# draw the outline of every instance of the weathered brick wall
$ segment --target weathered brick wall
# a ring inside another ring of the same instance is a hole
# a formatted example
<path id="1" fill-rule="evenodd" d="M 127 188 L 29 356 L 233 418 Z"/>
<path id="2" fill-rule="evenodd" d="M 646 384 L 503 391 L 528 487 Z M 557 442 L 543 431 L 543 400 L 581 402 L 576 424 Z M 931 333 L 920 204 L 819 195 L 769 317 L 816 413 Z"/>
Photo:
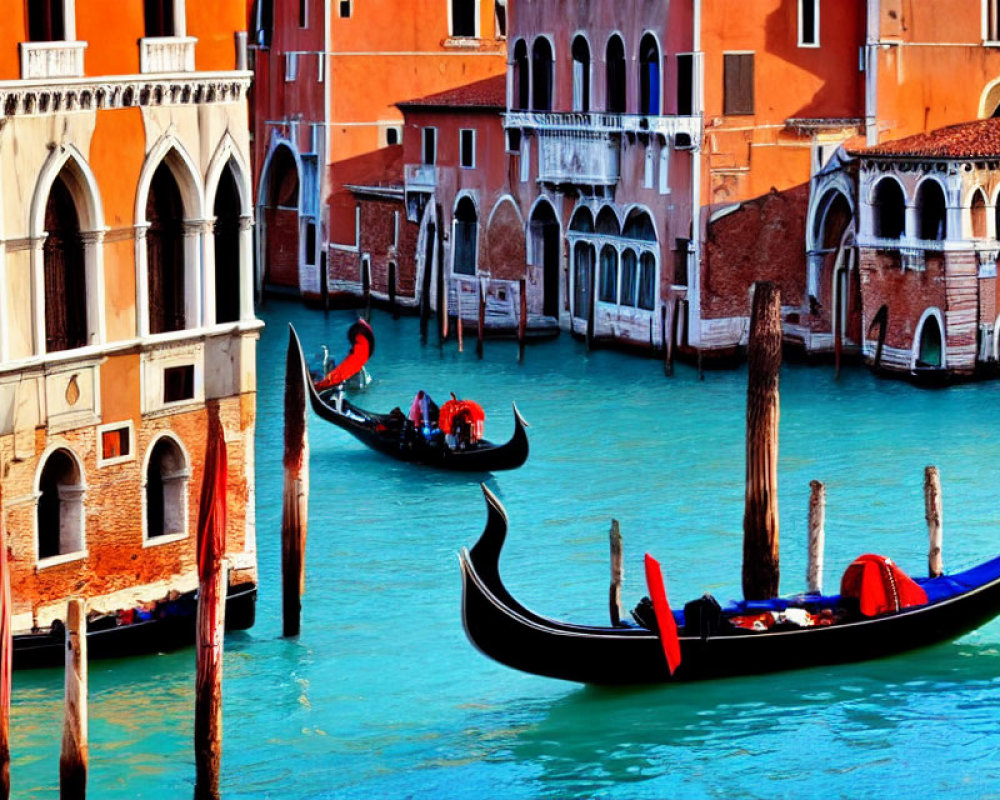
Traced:
<path id="1" fill-rule="evenodd" d="M 808 185 L 801 185 L 782 192 L 772 191 L 764 196 L 742 203 L 737 210 L 709 224 L 702 268 L 702 289 L 703 317 L 707 319 L 749 315 L 749 290 L 755 281 L 766 280 L 778 284 L 783 306 L 800 305 L 804 300 L 806 275 L 805 254 L 805 220 L 808 203 Z"/>
<path id="2" fill-rule="evenodd" d="M 480 269 L 489 271 L 494 279 L 517 281 L 526 276 L 526 245 L 524 228 L 512 203 L 503 201 L 497 208 L 491 219 L 487 230 L 482 226 L 484 240 L 480 246 Z"/>
<path id="3" fill-rule="evenodd" d="M 356 196 L 355 200 L 360 207 L 360 244 L 358 253 L 339 249 L 331 250 L 328 263 L 331 282 L 338 281 L 353 283 L 360 286 L 360 272 L 361 256 L 366 253 L 371 259 L 372 291 L 380 295 L 388 295 L 388 275 L 390 262 L 396 263 L 396 297 L 401 298 L 413 298 L 416 294 L 415 259 L 418 225 L 407 221 L 405 205 L 400 201 L 366 196 Z M 397 213 L 398 217 L 398 245 L 394 250 L 393 243 Z"/>
<path id="4" fill-rule="evenodd" d="M 44 427 L 36 430 L 34 457 L 14 460 L 12 436 L 0 438 L 0 456 L 4 464 L 3 483 L 5 519 L 8 535 L 14 614 L 33 613 L 45 625 L 45 606 L 56 606 L 69 595 L 93 598 L 124 590 L 186 578 L 189 584 L 196 569 L 196 536 L 207 427 L 207 409 L 201 408 L 176 414 L 145 418 L 135 432 L 135 456 L 131 461 L 98 468 L 98 438 L 95 428 L 89 426 L 47 437 Z M 82 464 L 85 485 L 85 558 L 38 569 L 35 533 L 36 502 L 35 487 L 42 458 L 58 446 L 71 450 Z M 186 450 L 190 475 L 188 484 L 187 533 L 185 539 L 144 547 L 142 514 L 143 468 L 152 440 L 168 430 Z M 228 472 L 227 495 L 228 528 L 226 548 L 229 554 L 243 553 L 247 546 L 247 510 L 253 476 L 248 474 L 245 441 L 252 434 L 255 414 L 253 394 L 220 400 L 220 412 L 227 439 Z M 231 573 L 231 584 L 256 579 L 256 568 L 245 568 Z"/>
<path id="5" fill-rule="evenodd" d="M 268 283 L 275 285 L 298 288 L 299 284 L 298 262 L 299 258 L 299 222 L 298 211 L 294 209 L 274 208 L 265 208 L 265 220 L 267 231 L 267 248 L 265 270 Z"/>
<path id="6" fill-rule="evenodd" d="M 979 309 L 978 262 L 974 252 L 948 252 L 945 257 L 947 310 L 944 310 L 947 342 L 947 365 L 950 370 L 970 372 L 975 368 L 978 338 L 978 313 Z"/>

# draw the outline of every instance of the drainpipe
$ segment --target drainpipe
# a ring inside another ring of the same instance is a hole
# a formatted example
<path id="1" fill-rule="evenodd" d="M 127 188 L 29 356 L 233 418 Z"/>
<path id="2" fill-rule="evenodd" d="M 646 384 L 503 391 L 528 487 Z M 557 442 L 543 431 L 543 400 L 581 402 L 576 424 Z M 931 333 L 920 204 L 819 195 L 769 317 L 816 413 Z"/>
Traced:
<path id="1" fill-rule="evenodd" d="M 879 15 L 880 9 L 880 0 L 867 0 L 866 41 L 864 55 L 865 85 L 865 116 L 866 142 L 869 147 L 878 143 L 878 99 L 877 95 L 878 83 L 878 56 L 880 33 Z"/>
<path id="2" fill-rule="evenodd" d="M 693 31 L 692 48 L 694 55 L 696 81 L 695 94 L 697 105 L 693 110 L 701 119 L 699 139 L 692 153 L 692 252 L 689 257 L 688 294 L 688 318 L 687 323 L 688 341 L 690 345 L 699 346 L 701 342 L 700 285 L 700 274 L 702 254 L 702 241 L 701 220 L 702 156 L 701 152 L 704 135 L 705 94 L 704 89 L 704 55 L 701 48 L 702 0 L 693 0 Z"/>

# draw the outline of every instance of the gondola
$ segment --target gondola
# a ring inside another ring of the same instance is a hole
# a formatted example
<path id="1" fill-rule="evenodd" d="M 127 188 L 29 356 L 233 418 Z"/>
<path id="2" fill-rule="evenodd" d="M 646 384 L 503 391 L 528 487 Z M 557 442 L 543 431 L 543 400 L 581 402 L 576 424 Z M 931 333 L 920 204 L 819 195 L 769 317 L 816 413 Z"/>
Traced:
<path id="1" fill-rule="evenodd" d="M 685 612 L 674 610 L 681 655 L 680 664 L 671 675 L 655 625 L 632 624 L 612 627 L 578 625 L 546 618 L 529 610 L 512 597 L 501 580 L 498 565 L 507 530 L 507 515 L 498 499 L 484 486 L 489 516 L 483 534 L 472 550 L 459 554 L 463 584 L 462 619 L 468 638 L 482 653 L 507 666 L 533 674 L 588 684 L 611 685 L 661 683 L 766 673 L 884 657 L 955 639 L 1000 614 L 1000 556 L 963 572 L 915 581 L 927 595 L 923 604 L 871 617 L 861 616 L 850 599 L 839 595 L 823 597 L 804 595 L 758 603 L 744 602 L 722 609 L 722 621 L 715 631 L 707 630 L 704 617 L 693 613 L 699 601 L 686 608 L 691 617 L 685 626 Z M 760 633 L 734 626 L 726 620 L 745 615 L 794 608 L 816 612 L 821 608 L 834 610 L 841 618 L 829 625 L 808 627 L 776 626 Z"/>
<path id="2" fill-rule="evenodd" d="M 452 471 L 487 472 L 515 469 L 524 464 L 528 456 L 529 446 L 526 430 L 527 424 L 513 404 L 514 432 L 510 440 L 500 445 L 482 439 L 465 449 L 452 448 L 440 437 L 429 440 L 398 415 L 377 413 L 365 410 L 341 397 L 339 403 L 320 394 L 311 381 L 307 380 L 310 403 L 315 413 L 321 418 L 343 429 L 374 450 L 400 460 Z M 301 345 L 296 333 L 292 327 L 292 339 L 305 366 Z"/>
<path id="3" fill-rule="evenodd" d="M 87 629 L 88 659 L 119 658 L 173 650 L 194 644 L 197 618 L 197 591 L 188 591 L 170 600 L 157 603 L 151 611 L 129 610 L 123 613 L 98 615 L 88 620 Z M 14 669 L 62 666 L 66 656 L 65 628 L 61 620 L 48 627 L 35 631 L 12 634 L 12 665 Z M 254 583 L 230 586 L 227 596 L 225 622 L 227 631 L 251 629 L 255 620 L 257 589 Z"/>

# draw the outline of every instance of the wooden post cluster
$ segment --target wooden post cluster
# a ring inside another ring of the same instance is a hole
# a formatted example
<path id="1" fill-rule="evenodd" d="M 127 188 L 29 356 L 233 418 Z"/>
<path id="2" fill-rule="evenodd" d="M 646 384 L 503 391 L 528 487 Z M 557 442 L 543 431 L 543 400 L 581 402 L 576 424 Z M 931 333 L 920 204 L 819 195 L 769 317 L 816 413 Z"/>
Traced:
<path id="1" fill-rule="evenodd" d="M 943 506 L 939 470 L 933 466 L 926 466 L 925 471 L 924 491 L 925 499 L 925 516 L 928 528 L 929 539 L 928 562 L 929 577 L 937 577 L 943 574 L 943 558 L 942 554 L 943 534 Z"/>
<path id="2" fill-rule="evenodd" d="M 88 724 L 87 720 L 88 682 L 85 603 L 80 597 L 68 601 L 66 628 L 65 679 L 65 702 L 62 747 L 60 759 L 60 800 L 83 800 L 86 796 L 88 764 Z"/>
<path id="3" fill-rule="evenodd" d="M 746 483 L 742 580 L 744 595 L 747 600 L 762 600 L 777 596 L 779 581 L 779 533 L 777 469 L 779 415 L 779 381 L 782 339 L 779 290 L 770 282 L 757 282 L 755 287 L 749 337 L 746 448 Z"/>
<path id="4" fill-rule="evenodd" d="M 0 800 L 8 800 L 10 796 L 10 766 L 9 727 L 12 681 L 12 655 L 11 598 L 10 576 L 7 554 L 7 540 L 2 498 L 2 490 L 0 490 Z"/>
<path id="5" fill-rule="evenodd" d="M 807 579 L 807 592 L 814 594 L 822 594 L 825 534 L 825 516 L 826 494 L 825 485 L 816 479 L 810 482 L 811 491 L 809 505 L 808 528 L 809 533 Z"/>
<path id="6" fill-rule="evenodd" d="M 609 598 L 609 607 L 612 626 L 618 626 L 622 618 L 621 609 L 621 590 L 623 579 L 623 543 L 618 520 L 613 519 L 611 523 L 610 536 L 611 566 L 611 578 Z"/>
<path id="7" fill-rule="evenodd" d="M 519 362 L 523 362 L 527 320 L 527 294 L 526 279 L 521 278 L 519 284 L 519 297 L 520 301 L 519 306 L 518 339 Z"/>
<path id="8" fill-rule="evenodd" d="M 217 402 L 208 406 L 209 416 L 208 435 L 198 521 L 197 542 L 199 579 L 196 642 L 196 695 L 194 737 L 196 771 L 195 800 L 218 800 L 222 741 L 222 668 L 227 578 L 224 559 L 227 521 L 227 492 L 228 470 L 225 440 Z"/>
<path id="9" fill-rule="evenodd" d="M 307 534 L 309 481 L 308 458 L 308 445 L 306 425 L 306 379 L 301 354 L 301 346 L 294 331 L 290 331 L 290 337 L 286 361 L 284 440 L 284 485 L 281 535 L 282 539 L 283 636 L 297 636 L 300 630 L 301 598 L 304 591 L 305 564 L 304 557 Z"/>

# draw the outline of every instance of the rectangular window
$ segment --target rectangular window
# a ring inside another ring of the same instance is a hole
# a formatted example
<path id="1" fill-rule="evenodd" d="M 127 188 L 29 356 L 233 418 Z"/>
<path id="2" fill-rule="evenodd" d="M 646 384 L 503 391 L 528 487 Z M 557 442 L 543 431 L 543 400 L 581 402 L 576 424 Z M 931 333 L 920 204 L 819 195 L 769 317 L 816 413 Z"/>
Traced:
<path id="1" fill-rule="evenodd" d="M 285 82 L 292 82 L 296 80 L 297 76 L 297 70 L 298 54 L 294 52 L 285 54 Z"/>
<path id="2" fill-rule="evenodd" d="M 819 0 L 798 0 L 799 10 L 798 28 L 799 32 L 799 46 L 806 47 L 819 47 Z"/>
<path id="3" fill-rule="evenodd" d="M 31 42 L 63 41 L 66 37 L 66 29 L 64 15 L 64 0 L 33 0 L 28 4 L 28 37 Z"/>
<path id="4" fill-rule="evenodd" d="M 102 467 L 130 460 L 133 458 L 132 448 L 133 430 L 133 423 L 129 421 L 106 424 L 98 427 L 98 443 L 99 447 L 98 466 Z"/>
<path id="5" fill-rule="evenodd" d="M 754 53 L 725 53 L 724 58 L 724 90 L 723 113 L 727 115 L 750 115 L 754 113 Z"/>
<path id="6" fill-rule="evenodd" d="M 693 54 L 682 54 L 677 56 L 677 114 L 681 116 L 690 116 L 693 112 L 693 64 L 694 58 Z"/>
<path id="7" fill-rule="evenodd" d="M 184 365 L 165 368 L 163 376 L 164 380 L 163 386 L 164 390 L 163 403 L 167 404 L 194 399 L 194 365 Z"/>
<path id="8" fill-rule="evenodd" d="M 521 148 L 521 130 L 512 128 L 506 131 L 507 152 L 512 153 L 519 153 Z"/>
<path id="9" fill-rule="evenodd" d="M 308 21 L 307 10 L 308 0 L 299 0 L 299 27 L 304 28 L 308 27 Z"/>
<path id="10" fill-rule="evenodd" d="M 352 0 L 340 0 L 339 7 L 339 14 L 340 18 L 350 18 L 352 14 Z"/>
<path id="11" fill-rule="evenodd" d="M 654 187 L 655 175 L 654 147 L 651 141 L 646 146 L 644 170 L 644 179 L 643 184 L 644 188 L 650 188 Z"/>
<path id="12" fill-rule="evenodd" d="M 450 0 L 451 6 L 451 37 L 476 37 L 476 17 L 478 0 Z"/>
<path id="13" fill-rule="evenodd" d="M 460 132 L 460 163 L 462 168 L 470 169 L 476 167 L 475 158 L 475 145 L 476 133 L 474 129 L 462 129 Z"/>
<path id="14" fill-rule="evenodd" d="M 985 41 L 994 42 L 1000 41 L 1000 0 L 983 0 L 984 4 L 985 29 L 984 34 Z"/>
<path id="15" fill-rule="evenodd" d="M 674 277 L 673 284 L 676 286 L 687 286 L 687 270 L 690 239 L 684 238 L 676 238 L 675 242 L 674 259 Z"/>
<path id="16" fill-rule="evenodd" d="M 436 164 L 437 153 L 436 150 L 436 129 L 431 127 L 422 128 L 422 142 L 423 164 L 428 165 L 432 165 Z"/>
<path id="17" fill-rule="evenodd" d="M 316 225 L 314 221 L 307 221 L 305 227 L 304 247 L 305 251 L 304 255 L 306 264 L 311 265 L 315 264 L 316 238 Z"/>
<path id="18" fill-rule="evenodd" d="M 506 38 L 507 8 L 506 10 L 507 0 L 495 0 L 495 32 L 496 38 L 501 39 Z"/>
<path id="19" fill-rule="evenodd" d="M 670 149 L 667 144 L 661 145 L 660 154 L 659 181 L 659 194 L 665 195 L 670 193 L 669 174 Z"/>
<path id="20" fill-rule="evenodd" d="M 145 0 L 144 5 L 145 37 L 149 38 L 156 37 L 172 37 L 178 35 L 175 27 L 174 0 Z"/>
<path id="21" fill-rule="evenodd" d="M 387 146 L 396 145 L 401 144 L 401 129 L 397 126 L 390 126 L 385 129 L 385 142 Z"/>

